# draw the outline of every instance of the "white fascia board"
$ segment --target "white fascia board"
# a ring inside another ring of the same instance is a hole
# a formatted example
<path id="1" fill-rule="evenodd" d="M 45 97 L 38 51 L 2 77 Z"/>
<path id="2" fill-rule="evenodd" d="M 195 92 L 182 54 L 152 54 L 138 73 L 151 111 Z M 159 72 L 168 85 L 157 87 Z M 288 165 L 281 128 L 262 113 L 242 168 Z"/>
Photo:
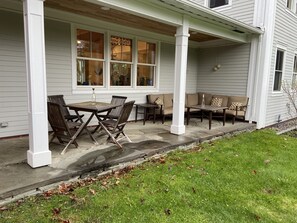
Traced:
<path id="1" fill-rule="evenodd" d="M 224 39 L 230 40 L 236 42 L 242 43 L 246 43 L 250 41 L 250 36 L 246 34 L 238 33 L 234 31 L 226 29 L 220 26 L 212 24 L 199 20 L 191 18 L 190 19 L 190 29 L 198 32 L 214 36 Z"/>
<path id="2" fill-rule="evenodd" d="M 183 15 L 180 13 L 169 10 L 165 8 L 157 7 L 157 5 L 150 4 L 146 4 L 143 2 L 138 1 L 134 0 L 86 0 L 84 1 L 88 2 L 101 5 L 129 13 L 135 15 L 150 19 L 164 23 L 170 25 L 177 26 L 181 26 L 183 23 Z"/>

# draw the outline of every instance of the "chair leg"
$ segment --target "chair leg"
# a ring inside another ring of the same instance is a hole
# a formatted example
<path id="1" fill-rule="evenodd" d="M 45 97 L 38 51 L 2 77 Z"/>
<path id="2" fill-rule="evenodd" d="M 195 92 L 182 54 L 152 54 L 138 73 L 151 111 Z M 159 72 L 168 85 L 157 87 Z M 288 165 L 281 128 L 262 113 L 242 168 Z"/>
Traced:
<path id="1" fill-rule="evenodd" d="M 81 125 L 75 133 L 71 138 L 71 139 L 64 148 L 62 152 L 61 151 L 61 155 L 65 154 L 66 150 L 70 144 L 74 143 L 77 148 L 78 146 L 78 145 L 76 141 L 77 136 L 81 133 L 84 128 L 86 124 L 87 123 L 82 123 Z"/>
<path id="2" fill-rule="evenodd" d="M 121 144 L 119 143 L 118 142 L 113 136 L 110 132 L 103 124 L 99 123 L 102 129 L 104 129 L 104 130 L 108 135 L 109 136 L 107 140 L 111 138 L 114 143 L 120 148 L 123 149 Z"/>
<path id="3" fill-rule="evenodd" d="M 235 116 L 233 116 L 232 121 L 233 126 L 235 122 Z"/>

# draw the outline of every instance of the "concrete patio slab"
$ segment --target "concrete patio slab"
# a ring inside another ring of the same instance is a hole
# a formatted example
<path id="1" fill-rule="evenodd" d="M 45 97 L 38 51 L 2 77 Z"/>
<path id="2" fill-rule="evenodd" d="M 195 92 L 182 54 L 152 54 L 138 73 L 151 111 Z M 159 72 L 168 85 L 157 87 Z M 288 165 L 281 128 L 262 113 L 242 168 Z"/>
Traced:
<path id="1" fill-rule="evenodd" d="M 92 171 L 102 171 L 112 168 L 117 165 L 141 159 L 146 159 L 151 156 L 175 149 L 179 146 L 194 144 L 239 131 L 250 130 L 255 129 L 255 125 L 242 122 L 237 122 L 233 125 L 227 121 L 226 126 L 222 126 L 222 122 L 213 119 L 212 130 L 208 130 L 208 120 L 202 122 L 198 119 L 192 118 L 188 126 L 186 126 L 186 133 L 182 135 L 175 135 L 170 133 L 170 128 L 171 122 L 167 121 L 163 124 L 158 122 L 155 124 L 149 121 L 144 125 L 140 122 L 131 122 L 127 124 L 125 131 L 132 141 L 132 143 L 123 138 L 123 151 L 111 143 L 106 142 L 107 136 L 95 132 L 94 136 L 100 145 L 95 145 L 87 134 L 82 134 L 78 141 L 79 147 L 70 146 L 64 155 L 60 154 L 64 146 L 59 144 L 54 143 L 49 146 L 52 153 L 52 164 L 49 166 L 33 169 L 26 163 L 26 154 L 29 146 L 28 137 L 19 137 L 0 140 L 0 183 L 0 204 L 8 201 L 17 195 L 30 191 L 35 191 L 44 186 L 59 182 L 77 178 Z"/>

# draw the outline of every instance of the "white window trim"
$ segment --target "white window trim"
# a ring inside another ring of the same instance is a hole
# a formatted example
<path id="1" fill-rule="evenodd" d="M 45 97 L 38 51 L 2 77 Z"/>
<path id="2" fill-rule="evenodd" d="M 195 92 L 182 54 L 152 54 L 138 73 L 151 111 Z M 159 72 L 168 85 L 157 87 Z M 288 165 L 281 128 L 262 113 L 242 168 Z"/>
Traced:
<path id="1" fill-rule="evenodd" d="M 288 8 L 287 5 L 288 0 L 286 1 L 285 2 L 285 6 L 287 10 L 296 16 L 297 16 L 297 10 L 296 3 L 297 5 L 297 0 L 292 0 L 292 8 Z"/>
<path id="2" fill-rule="evenodd" d="M 282 83 L 285 75 L 284 74 L 285 70 L 286 58 L 287 50 L 284 46 L 278 45 L 277 44 L 275 51 L 275 55 L 273 67 L 273 74 L 272 87 L 272 91 L 273 95 L 279 95 L 283 94 L 283 90 L 281 86 L 280 90 L 274 90 L 275 74 L 275 70 L 276 72 L 275 68 L 277 56 L 277 52 L 278 50 L 283 51 L 284 55 L 283 56 L 283 63 L 282 72 L 281 85 Z"/>
<path id="3" fill-rule="evenodd" d="M 160 41 L 155 40 L 148 38 L 142 38 L 135 35 L 130 34 L 126 34 L 123 32 L 114 32 L 110 31 L 87 26 L 83 25 L 71 24 L 71 52 L 72 76 L 72 94 L 89 94 L 92 92 L 92 88 L 95 88 L 96 92 L 105 93 L 138 93 L 157 92 L 159 91 L 160 71 Z M 77 84 L 76 61 L 77 57 L 76 40 L 76 29 L 83 29 L 104 34 L 104 60 L 104 81 L 103 86 L 78 86 Z M 131 75 L 131 86 L 110 86 L 110 64 L 111 60 L 110 55 L 110 37 L 114 35 L 132 39 L 133 48 L 132 57 L 132 62 L 126 62 L 132 64 Z M 156 58 L 155 81 L 155 86 L 137 86 L 136 76 L 137 64 L 137 40 L 141 40 L 150 42 L 156 44 Z"/>
<path id="4" fill-rule="evenodd" d="M 213 8 L 211 8 L 213 10 L 222 11 L 226 9 L 229 9 L 232 5 L 232 0 L 229 0 L 228 4 L 226 5 L 221 6 Z M 209 1 L 211 0 L 204 0 L 204 6 L 208 8 L 210 8 L 209 6 Z"/>
<path id="5" fill-rule="evenodd" d="M 295 51 L 293 55 L 293 64 L 291 74 L 291 86 L 293 83 L 293 76 L 296 75 L 296 81 L 297 79 L 297 72 L 294 72 L 294 67 L 295 57 L 297 60 L 297 52 Z"/>

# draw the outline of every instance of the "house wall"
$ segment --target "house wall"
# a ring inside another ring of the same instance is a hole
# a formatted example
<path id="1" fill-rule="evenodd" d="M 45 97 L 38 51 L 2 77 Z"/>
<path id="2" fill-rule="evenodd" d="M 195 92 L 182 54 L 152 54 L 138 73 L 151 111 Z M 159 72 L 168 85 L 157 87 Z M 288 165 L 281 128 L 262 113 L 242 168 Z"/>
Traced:
<path id="1" fill-rule="evenodd" d="M 27 90 L 25 57 L 24 42 L 23 20 L 21 14 L 15 14 L 8 12 L 1 11 L 0 14 L 0 57 L 0 76 L 1 80 L 0 83 L 0 123 L 4 122 L 8 122 L 8 127 L 4 128 L 0 128 L 0 137 L 23 134 L 27 132 L 28 126 L 27 94 Z"/>
<path id="2" fill-rule="evenodd" d="M 288 9 L 286 7 L 286 0 L 277 0 L 277 8 L 276 12 L 273 53 L 271 60 L 271 69 L 269 83 L 268 101 L 267 108 L 266 125 L 270 125 L 276 123 L 280 114 L 282 121 L 291 117 L 288 113 L 286 104 L 288 103 L 287 97 L 284 93 L 280 92 L 273 92 L 274 73 L 275 67 L 277 45 L 285 49 L 284 71 L 283 76 L 283 81 L 287 81 L 291 84 L 292 78 L 294 56 L 297 52 L 297 39 L 295 38 L 297 35 L 297 31 L 296 27 L 297 23 L 297 15 L 293 13 Z"/>
<path id="3" fill-rule="evenodd" d="M 216 48 L 200 49 L 198 59 L 198 76 L 197 91 L 228 95 L 237 95 L 239 96 L 247 94 L 247 87 L 249 64 L 250 44 L 242 44 L 238 45 L 234 45 Z M 220 69 L 216 71 L 213 70 L 214 66 L 218 64 L 222 65 Z"/>
<path id="4" fill-rule="evenodd" d="M 254 10 L 255 0 L 232 0 L 232 4 L 229 6 L 223 7 L 213 8 L 213 10 L 217 11 L 225 15 L 235 19 L 239 20 L 248 24 L 252 25 L 253 23 Z M 198 4 L 205 6 L 207 6 L 208 0 L 192 0 L 192 2 L 196 2 Z"/>
<path id="5" fill-rule="evenodd" d="M 8 122 L 8 127 L 4 128 L 0 128 L 0 138 L 18 135 L 27 134 L 28 130 L 27 84 L 26 79 L 23 20 L 22 14 L 4 11 L 0 11 L 0 39 L 1 43 L 0 48 L 0 76 L 1 80 L 0 85 L 0 122 Z M 59 94 L 63 94 L 67 103 L 90 100 L 91 95 L 87 94 L 74 94 L 72 91 L 72 74 L 71 39 L 71 24 L 59 21 L 45 19 L 45 26 L 47 87 L 48 95 Z M 174 67 L 175 43 L 169 40 L 160 44 L 160 71 L 159 90 L 156 92 L 172 93 L 174 89 Z M 190 48 L 188 54 L 187 81 L 187 91 L 192 92 L 196 92 L 197 74 L 197 49 Z M 137 93 L 130 91 L 127 92 L 115 93 L 111 91 L 102 93 L 97 92 L 97 101 L 111 101 L 111 94 L 126 95 L 129 100 L 135 100 L 139 103 L 146 101 L 146 95 L 152 92 L 150 90 Z M 134 119 L 134 112 L 129 118 Z"/>

